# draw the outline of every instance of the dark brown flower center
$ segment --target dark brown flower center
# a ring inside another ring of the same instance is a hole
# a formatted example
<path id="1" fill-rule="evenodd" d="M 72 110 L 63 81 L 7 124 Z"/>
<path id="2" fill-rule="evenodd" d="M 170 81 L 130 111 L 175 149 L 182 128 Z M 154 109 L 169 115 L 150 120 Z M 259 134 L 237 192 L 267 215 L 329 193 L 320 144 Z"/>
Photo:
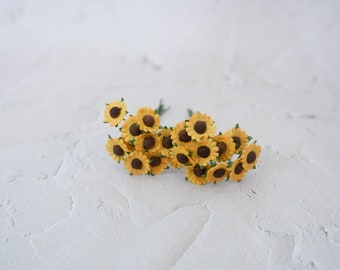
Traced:
<path id="1" fill-rule="evenodd" d="M 191 140 L 191 138 L 188 134 L 186 130 L 183 130 L 179 132 L 179 140 L 182 142 L 190 142 Z"/>
<path id="2" fill-rule="evenodd" d="M 194 125 L 194 129 L 198 134 L 202 134 L 207 130 L 207 126 L 205 121 L 197 121 Z"/>
<path id="3" fill-rule="evenodd" d="M 178 155 L 177 153 L 176 159 L 177 157 L 177 161 L 183 164 L 185 164 L 189 162 L 189 160 L 187 156 L 183 154 L 179 153 Z"/>
<path id="4" fill-rule="evenodd" d="M 223 142 L 218 142 L 217 144 L 218 148 L 218 152 L 220 156 L 221 155 L 225 153 L 227 149 L 227 145 Z"/>
<path id="5" fill-rule="evenodd" d="M 256 153 L 253 151 L 252 151 L 248 153 L 247 158 L 247 163 L 253 163 L 256 159 Z"/>
<path id="6" fill-rule="evenodd" d="M 120 115 L 121 111 L 121 108 L 117 107 L 112 107 L 110 110 L 110 115 L 112 118 L 116 118 Z"/>
<path id="7" fill-rule="evenodd" d="M 200 146 L 199 148 L 198 146 L 197 153 L 198 155 L 203 158 L 207 158 L 210 154 L 211 151 L 210 151 L 209 147 L 205 146 Z"/>
<path id="8" fill-rule="evenodd" d="M 215 170 L 213 174 L 214 177 L 216 178 L 220 178 L 224 176 L 226 171 L 225 169 L 221 168 L 216 170 Z"/>
<path id="9" fill-rule="evenodd" d="M 235 174 L 241 174 L 243 170 L 243 167 L 241 163 L 237 164 L 234 170 Z"/>
<path id="10" fill-rule="evenodd" d="M 206 171 L 205 167 L 195 166 L 193 170 L 193 172 L 196 176 L 200 177 L 206 173 Z"/>
<path id="11" fill-rule="evenodd" d="M 142 161 L 137 158 L 136 158 L 132 160 L 131 164 L 132 168 L 137 169 L 137 170 L 141 169 L 143 165 Z"/>
<path id="12" fill-rule="evenodd" d="M 134 136 L 137 136 L 141 134 L 142 132 L 139 128 L 137 124 L 135 123 L 131 125 L 130 124 L 129 130 L 130 134 Z"/>
<path id="13" fill-rule="evenodd" d="M 123 156 L 124 154 L 124 150 L 118 145 L 114 145 L 113 148 L 113 153 L 118 156 Z"/>
<path id="14" fill-rule="evenodd" d="M 143 142 L 143 148 L 147 150 L 152 148 L 155 144 L 155 139 L 152 137 L 146 137 Z"/>
<path id="15" fill-rule="evenodd" d="M 161 158 L 159 157 L 151 157 L 150 161 L 151 160 L 150 166 L 152 167 L 156 167 L 160 165 L 161 163 Z"/>
<path id="16" fill-rule="evenodd" d="M 145 125 L 149 127 L 153 127 L 154 123 L 155 125 L 155 120 L 153 116 L 151 115 L 146 115 L 143 117 L 143 121 Z"/>
<path id="17" fill-rule="evenodd" d="M 162 140 L 162 146 L 167 149 L 173 148 L 172 147 L 172 140 L 170 136 L 164 136 Z"/>
<path id="18" fill-rule="evenodd" d="M 232 137 L 234 144 L 235 142 L 235 149 L 238 149 L 241 145 L 241 139 L 239 137 L 235 136 Z"/>

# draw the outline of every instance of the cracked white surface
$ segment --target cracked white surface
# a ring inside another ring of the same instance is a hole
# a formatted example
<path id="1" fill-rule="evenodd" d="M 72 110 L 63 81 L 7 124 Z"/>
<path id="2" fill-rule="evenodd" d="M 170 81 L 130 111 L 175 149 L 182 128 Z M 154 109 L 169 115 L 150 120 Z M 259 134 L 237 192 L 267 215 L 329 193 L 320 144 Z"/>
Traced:
<path id="1" fill-rule="evenodd" d="M 339 99 L 340 91 L 340 5 L 338 1 L 167 1 L 84 1 L 0 0 L 0 145 L 0 269 L 336 269 L 340 269 L 340 173 L 338 156 L 340 129 Z M 184 181 L 184 171 L 169 170 L 157 177 L 130 177 L 121 164 L 114 164 L 105 150 L 107 134 L 118 136 L 117 132 L 102 124 L 104 103 L 124 97 L 131 114 L 140 106 L 155 107 L 161 97 L 172 109 L 162 117 L 162 124 L 173 125 L 186 117 L 186 108 L 192 108 L 210 114 L 221 131 L 231 127 L 237 122 L 262 145 L 262 153 L 257 170 L 250 172 L 241 183 L 221 183 L 199 187 Z"/>

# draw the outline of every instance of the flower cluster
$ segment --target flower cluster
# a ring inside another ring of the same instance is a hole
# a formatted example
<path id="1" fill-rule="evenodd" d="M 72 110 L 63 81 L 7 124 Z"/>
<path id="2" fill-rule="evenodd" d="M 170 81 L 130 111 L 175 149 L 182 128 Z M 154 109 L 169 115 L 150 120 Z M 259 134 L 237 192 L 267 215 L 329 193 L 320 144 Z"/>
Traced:
<path id="1" fill-rule="evenodd" d="M 160 126 L 160 115 L 166 110 L 161 102 L 158 109 L 143 107 L 138 109 L 135 115 L 128 115 L 125 103 L 123 99 L 106 104 L 104 122 L 119 128 L 121 134 L 119 138 L 113 138 L 109 136 L 106 147 L 111 157 L 118 162 L 123 161 L 126 169 L 132 175 L 148 174 L 153 175 L 159 174 L 170 166 L 177 169 L 185 167 L 185 179 L 194 184 L 201 185 L 210 182 L 214 183 L 224 180 L 240 181 L 248 171 L 255 168 L 261 150 L 260 146 L 237 125 L 230 130 L 216 134 L 215 122 L 207 115 L 199 112 L 190 114 L 189 119 L 179 122 L 173 127 Z"/>

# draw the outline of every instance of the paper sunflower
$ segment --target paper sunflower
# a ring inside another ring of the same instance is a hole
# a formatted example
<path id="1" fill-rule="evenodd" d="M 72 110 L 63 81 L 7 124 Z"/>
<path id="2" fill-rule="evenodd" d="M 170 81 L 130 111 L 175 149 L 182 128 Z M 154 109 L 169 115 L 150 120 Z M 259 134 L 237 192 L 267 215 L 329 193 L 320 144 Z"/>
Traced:
<path id="1" fill-rule="evenodd" d="M 159 138 L 156 134 L 150 133 L 144 133 L 136 138 L 135 145 L 136 150 L 140 152 L 150 152 L 154 153 L 157 152 L 160 146 L 160 143 Z"/>
<path id="2" fill-rule="evenodd" d="M 243 164 L 243 167 L 247 170 L 249 170 L 253 168 L 257 162 L 259 156 L 261 151 L 261 147 L 258 145 L 254 144 L 248 145 L 242 152 L 241 158 L 240 158 Z"/>
<path id="3" fill-rule="evenodd" d="M 235 143 L 235 150 L 237 153 L 241 151 L 246 147 L 248 140 L 248 136 L 245 131 L 243 131 L 237 124 L 236 127 L 226 131 L 225 135 L 226 135 L 232 138 L 234 143 Z"/>
<path id="4" fill-rule="evenodd" d="M 206 140 L 200 142 L 196 142 L 191 145 L 192 157 L 193 161 L 197 164 L 203 166 L 207 165 L 210 161 L 217 161 L 218 151 L 219 150 L 216 144 L 216 142 L 211 139 L 204 139 Z"/>
<path id="5" fill-rule="evenodd" d="M 130 143 L 130 144 L 134 145 L 135 140 L 137 136 L 138 136 L 143 132 L 140 130 L 135 117 L 134 116 L 130 116 L 123 124 L 121 129 L 121 133 L 122 139 L 123 137 L 125 141 Z"/>
<path id="6" fill-rule="evenodd" d="M 229 171 L 227 165 L 224 163 L 220 163 L 215 166 L 210 168 L 207 173 L 207 181 L 210 182 L 218 182 L 222 180 L 226 179 L 229 174 Z"/>
<path id="7" fill-rule="evenodd" d="M 104 121 L 105 123 L 109 123 L 112 126 L 116 126 L 123 120 L 126 113 L 127 113 L 126 108 L 126 106 L 123 100 L 123 99 L 119 101 L 115 101 L 107 104 L 105 108 L 104 115 Z"/>
<path id="8" fill-rule="evenodd" d="M 235 181 L 239 181 L 243 178 L 247 171 L 247 170 L 244 169 L 241 159 L 238 159 L 234 161 L 232 166 L 229 169 L 230 173 L 229 176 L 230 180 Z"/>
<path id="9" fill-rule="evenodd" d="M 188 134 L 193 140 L 200 141 L 206 138 L 214 136 L 214 134 L 216 130 L 216 126 L 214 125 L 214 121 L 207 115 L 206 114 L 202 114 L 198 112 L 192 115 L 189 120 L 185 122 L 186 128 L 186 130 Z"/>
<path id="10" fill-rule="evenodd" d="M 162 157 L 159 155 L 147 154 L 147 156 L 149 159 L 150 171 L 151 175 L 153 175 L 160 174 L 164 169 L 168 168 L 167 162 L 167 158 L 166 157 Z"/>
<path id="11" fill-rule="evenodd" d="M 119 162 L 124 159 L 127 153 L 129 153 L 129 151 L 125 143 L 122 139 L 114 138 L 109 138 L 106 145 L 106 148 L 111 157 L 115 160 Z"/>
<path id="12" fill-rule="evenodd" d="M 160 119 L 159 114 L 155 113 L 155 110 L 150 108 L 145 107 L 141 107 L 143 108 L 138 109 L 136 116 L 135 116 L 140 129 L 141 130 L 145 132 L 154 132 L 158 130 L 160 126 Z"/>
<path id="13" fill-rule="evenodd" d="M 180 146 L 189 147 L 192 141 L 191 137 L 188 134 L 185 128 L 185 121 L 179 122 L 181 123 L 176 124 L 172 131 L 171 139 L 173 140 L 173 144 Z"/>
<path id="14" fill-rule="evenodd" d="M 181 146 L 177 146 L 179 147 L 174 147 L 170 152 L 170 157 L 172 158 L 173 162 L 172 166 L 173 165 L 176 168 L 182 168 L 180 167 L 191 165 L 193 162 L 190 156 L 188 151 L 185 147 Z"/>
<path id="15" fill-rule="evenodd" d="M 217 145 L 218 149 L 218 160 L 220 161 L 224 161 L 224 162 L 231 159 L 231 158 L 235 152 L 235 143 L 234 143 L 232 138 L 226 135 L 217 135 L 219 136 L 215 136 L 214 139 Z"/>
<path id="16" fill-rule="evenodd" d="M 131 153 L 125 158 L 124 163 L 126 170 L 132 175 L 139 175 L 148 173 L 149 169 L 150 171 L 149 161 L 147 157 L 142 153 L 136 151 Z"/>
<path id="17" fill-rule="evenodd" d="M 198 185 L 202 185 L 206 184 L 207 180 L 207 167 L 203 166 L 196 165 L 194 166 L 190 166 L 186 167 L 185 175 L 187 180 L 192 183 Z"/>
<path id="18" fill-rule="evenodd" d="M 170 154 L 170 150 L 171 150 L 173 146 L 173 142 L 171 138 L 172 128 L 163 128 L 163 129 L 159 131 L 158 135 L 160 140 L 160 148 L 159 150 L 162 156 L 168 157 Z"/>

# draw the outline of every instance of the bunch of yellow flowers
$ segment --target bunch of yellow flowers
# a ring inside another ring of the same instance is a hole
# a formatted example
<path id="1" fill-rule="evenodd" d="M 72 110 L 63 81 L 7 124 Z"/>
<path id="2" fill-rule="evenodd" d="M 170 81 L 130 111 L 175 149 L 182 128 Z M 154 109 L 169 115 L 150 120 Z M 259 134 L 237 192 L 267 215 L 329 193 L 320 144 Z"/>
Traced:
<path id="1" fill-rule="evenodd" d="M 207 115 L 199 112 L 190 114 L 189 119 L 179 122 L 173 127 L 160 126 L 160 115 L 165 111 L 162 101 L 157 110 L 146 107 L 142 107 L 138 109 L 135 115 L 128 115 L 125 102 L 121 99 L 107 104 L 104 113 L 104 122 L 116 127 L 121 131 L 121 136 L 117 138 L 109 137 L 106 147 L 108 152 L 113 159 L 119 162 L 123 161 L 126 169 L 132 175 L 148 174 L 153 175 L 159 174 L 170 166 L 177 169 L 185 167 L 185 179 L 194 184 L 201 185 L 210 182 L 214 183 L 224 180 L 240 181 L 248 171 L 255 168 L 262 148 L 236 124 L 234 128 L 216 134 L 215 122 Z"/>

